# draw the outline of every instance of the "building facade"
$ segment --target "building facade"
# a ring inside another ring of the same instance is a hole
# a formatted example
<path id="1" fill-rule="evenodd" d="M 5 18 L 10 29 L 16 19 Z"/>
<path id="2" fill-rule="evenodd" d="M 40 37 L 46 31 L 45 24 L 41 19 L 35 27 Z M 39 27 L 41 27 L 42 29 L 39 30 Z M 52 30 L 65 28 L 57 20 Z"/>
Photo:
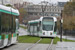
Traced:
<path id="1" fill-rule="evenodd" d="M 19 3 L 23 3 L 23 0 L 10 0 L 11 4 L 14 4 L 12 5 Z"/>
<path id="2" fill-rule="evenodd" d="M 65 6 L 67 2 L 58 2 L 58 6 L 63 7 L 64 7 L 64 4 Z"/>
<path id="3" fill-rule="evenodd" d="M 25 7 L 23 6 L 33 5 L 33 3 L 31 2 L 25 2 L 25 1 L 22 3 L 18 3 L 14 4 L 14 8 L 15 7 L 18 9 Z"/>
<path id="4" fill-rule="evenodd" d="M 22 4 L 23 2 L 23 0 L 0 0 L 0 4 L 2 4 L 3 2 L 4 5 L 9 4 L 13 5 L 18 3 Z"/>
<path id="5" fill-rule="evenodd" d="M 60 16 L 61 14 L 61 10 L 65 9 L 63 8 L 65 7 L 56 6 L 50 5 L 46 5 L 46 7 L 44 4 L 42 8 L 42 5 L 27 5 L 29 6 L 24 6 L 24 8 L 28 13 L 29 15 L 34 16 L 44 16 L 42 15 L 47 16 Z M 44 9 L 44 13 L 42 10 Z M 43 8 L 44 6 L 45 8 L 45 9 Z"/>
<path id="6" fill-rule="evenodd" d="M 70 0 L 70 2 L 75 2 L 75 0 Z"/>
<path id="7" fill-rule="evenodd" d="M 5 4 L 3 5 L 10 4 L 10 0 L 0 0 L 0 4 Z"/>

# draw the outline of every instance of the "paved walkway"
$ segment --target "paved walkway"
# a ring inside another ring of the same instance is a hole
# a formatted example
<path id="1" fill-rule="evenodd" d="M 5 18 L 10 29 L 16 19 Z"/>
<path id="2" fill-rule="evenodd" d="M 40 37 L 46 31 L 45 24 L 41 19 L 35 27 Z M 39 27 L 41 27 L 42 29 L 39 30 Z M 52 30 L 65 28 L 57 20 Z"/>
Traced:
<path id="1" fill-rule="evenodd" d="M 58 42 L 56 46 L 56 50 L 75 50 L 75 42 Z"/>

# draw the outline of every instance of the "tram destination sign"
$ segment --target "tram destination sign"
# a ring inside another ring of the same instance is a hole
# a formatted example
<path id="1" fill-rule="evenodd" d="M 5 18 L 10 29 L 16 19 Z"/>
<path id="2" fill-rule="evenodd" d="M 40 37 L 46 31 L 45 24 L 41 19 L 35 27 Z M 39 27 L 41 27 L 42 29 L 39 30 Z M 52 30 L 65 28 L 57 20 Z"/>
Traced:
<path id="1" fill-rule="evenodd" d="M 43 21 L 54 21 L 53 18 L 44 18 Z"/>

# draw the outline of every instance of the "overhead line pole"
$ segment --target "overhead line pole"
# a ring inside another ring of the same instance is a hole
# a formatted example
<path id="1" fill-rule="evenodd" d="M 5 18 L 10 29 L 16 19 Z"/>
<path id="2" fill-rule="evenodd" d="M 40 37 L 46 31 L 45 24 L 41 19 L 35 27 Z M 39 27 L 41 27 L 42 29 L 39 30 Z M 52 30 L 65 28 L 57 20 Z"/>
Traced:
<path id="1" fill-rule="evenodd" d="M 62 22 L 63 24 L 62 13 L 63 11 L 61 9 L 61 14 L 60 25 L 60 40 L 62 43 L 62 26 L 63 28 Z"/>

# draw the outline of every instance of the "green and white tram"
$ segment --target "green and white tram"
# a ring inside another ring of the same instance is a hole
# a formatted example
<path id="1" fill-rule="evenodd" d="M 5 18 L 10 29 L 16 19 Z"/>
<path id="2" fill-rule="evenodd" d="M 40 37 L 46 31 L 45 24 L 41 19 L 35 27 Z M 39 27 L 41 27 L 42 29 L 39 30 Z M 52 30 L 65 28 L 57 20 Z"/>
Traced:
<path id="1" fill-rule="evenodd" d="M 43 37 L 56 37 L 57 33 L 57 18 L 55 17 L 41 17 L 40 19 L 36 20 L 28 21 L 28 30 L 29 34 L 28 35 L 36 36 Z"/>
<path id="2" fill-rule="evenodd" d="M 18 19 L 17 19 L 19 15 L 19 11 L 10 7 L 5 6 L 1 5 L 0 6 L 0 48 L 2 48 L 6 46 L 8 46 L 12 44 L 17 42 L 17 35 L 19 24 L 19 23 Z"/>

